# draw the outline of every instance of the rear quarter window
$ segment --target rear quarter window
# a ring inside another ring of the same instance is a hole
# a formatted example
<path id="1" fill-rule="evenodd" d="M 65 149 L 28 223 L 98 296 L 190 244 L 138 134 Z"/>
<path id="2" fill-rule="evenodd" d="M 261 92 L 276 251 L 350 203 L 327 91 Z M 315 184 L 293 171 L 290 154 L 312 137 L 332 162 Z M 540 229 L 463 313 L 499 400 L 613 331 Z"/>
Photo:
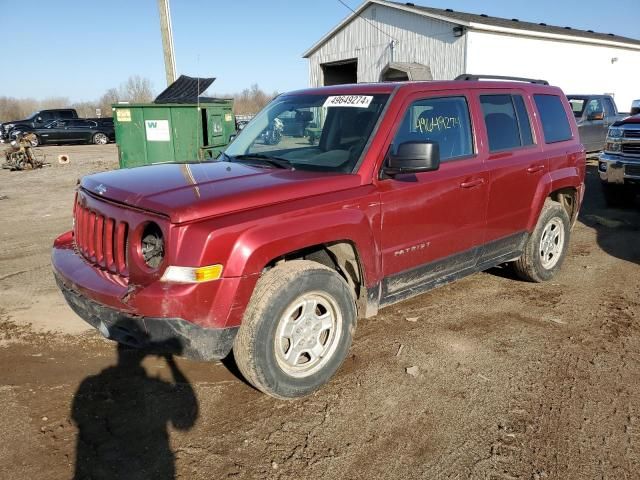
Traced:
<path id="1" fill-rule="evenodd" d="M 544 94 L 534 94 L 534 99 L 542 126 L 545 144 L 554 143 L 568 140 L 572 138 L 572 131 L 562 102 L 559 96 Z"/>

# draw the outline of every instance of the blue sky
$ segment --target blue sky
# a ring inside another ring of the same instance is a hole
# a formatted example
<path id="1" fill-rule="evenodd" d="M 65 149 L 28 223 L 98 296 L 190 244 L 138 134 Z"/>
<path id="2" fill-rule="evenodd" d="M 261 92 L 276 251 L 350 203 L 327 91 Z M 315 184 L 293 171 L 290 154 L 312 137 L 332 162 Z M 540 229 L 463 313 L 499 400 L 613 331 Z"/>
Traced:
<path id="1" fill-rule="evenodd" d="M 72 101 L 91 100 L 136 74 L 150 79 L 157 93 L 165 87 L 165 79 L 156 0 L 114 0 L 102 1 L 70 0 L 31 0 L 23 9 L 17 8 L 14 0 L 0 0 L 2 15 L 3 58 L 0 77 L 0 96 L 44 98 L 55 96 L 69 97 Z M 266 91 L 284 91 L 307 86 L 307 61 L 301 58 L 303 52 L 350 13 L 338 0 L 171 0 L 171 7 L 178 74 L 197 76 L 214 76 L 218 78 L 210 90 L 216 93 L 233 93 L 257 83 Z M 412 0 L 416 4 L 573 27 L 640 38 L 640 0 L 619 0 L 608 4 L 599 0 L 497 0 L 491 1 L 465 0 Z M 354 9 L 361 3 L 357 0 L 343 0 Z M 24 8 L 38 13 L 31 16 Z"/>

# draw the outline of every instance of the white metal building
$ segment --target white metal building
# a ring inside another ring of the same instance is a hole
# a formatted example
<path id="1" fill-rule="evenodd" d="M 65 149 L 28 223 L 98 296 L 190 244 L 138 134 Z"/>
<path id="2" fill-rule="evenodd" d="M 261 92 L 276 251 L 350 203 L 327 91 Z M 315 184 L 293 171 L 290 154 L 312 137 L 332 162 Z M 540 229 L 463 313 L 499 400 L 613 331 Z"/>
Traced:
<path id="1" fill-rule="evenodd" d="M 621 111 L 629 111 L 632 100 L 640 98 L 640 40 L 623 37 L 610 33 L 600 33 L 544 24 L 446 10 L 381 0 L 368 0 L 303 54 L 309 59 L 310 85 L 317 86 L 345 83 L 396 80 L 452 79 L 463 73 L 515 76 L 544 79 L 561 88 L 568 94 L 612 93 Z"/>

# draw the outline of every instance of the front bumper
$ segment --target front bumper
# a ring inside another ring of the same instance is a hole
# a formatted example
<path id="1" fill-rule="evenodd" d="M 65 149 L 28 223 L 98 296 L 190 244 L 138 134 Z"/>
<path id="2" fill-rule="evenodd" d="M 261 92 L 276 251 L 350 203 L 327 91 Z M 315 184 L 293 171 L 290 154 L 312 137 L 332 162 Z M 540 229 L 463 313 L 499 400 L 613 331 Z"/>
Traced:
<path id="1" fill-rule="evenodd" d="M 603 153 L 599 156 L 598 169 L 601 181 L 605 183 L 619 184 L 636 183 L 640 183 L 640 157 L 631 157 L 620 155 L 612 155 L 607 153 Z"/>
<path id="2" fill-rule="evenodd" d="M 83 319 L 101 332 L 104 336 L 117 342 L 138 348 L 147 348 L 157 352 L 181 355 L 198 360 L 217 360 L 226 357 L 232 349 L 233 343 L 238 327 L 219 329 L 203 328 L 179 318 L 154 318 L 134 316 L 105 306 L 90 300 L 66 285 L 56 273 L 56 281 L 70 307 Z"/>

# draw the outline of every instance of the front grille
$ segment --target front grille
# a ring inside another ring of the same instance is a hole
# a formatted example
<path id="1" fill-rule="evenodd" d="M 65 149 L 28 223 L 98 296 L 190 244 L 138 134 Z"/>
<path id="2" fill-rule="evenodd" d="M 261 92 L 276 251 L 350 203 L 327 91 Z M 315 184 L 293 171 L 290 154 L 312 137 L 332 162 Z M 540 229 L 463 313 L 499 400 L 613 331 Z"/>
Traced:
<path id="1" fill-rule="evenodd" d="M 635 176 L 640 176 L 640 164 L 626 164 L 625 167 L 625 173 L 626 175 Z"/>
<path id="2" fill-rule="evenodd" d="M 638 130 L 624 130 L 624 132 L 623 136 L 627 138 L 640 138 L 640 129 L 636 129 Z"/>
<path id="3" fill-rule="evenodd" d="M 74 239 L 77 250 L 86 260 L 108 271 L 126 277 L 128 276 L 127 255 L 128 233 L 128 223 L 110 218 L 93 211 L 76 203 L 74 214 L 75 221 L 74 228 Z"/>
<path id="4" fill-rule="evenodd" d="M 640 143 L 630 143 L 626 144 L 622 144 L 621 149 L 622 153 L 632 154 L 636 155 L 640 155 Z"/>

